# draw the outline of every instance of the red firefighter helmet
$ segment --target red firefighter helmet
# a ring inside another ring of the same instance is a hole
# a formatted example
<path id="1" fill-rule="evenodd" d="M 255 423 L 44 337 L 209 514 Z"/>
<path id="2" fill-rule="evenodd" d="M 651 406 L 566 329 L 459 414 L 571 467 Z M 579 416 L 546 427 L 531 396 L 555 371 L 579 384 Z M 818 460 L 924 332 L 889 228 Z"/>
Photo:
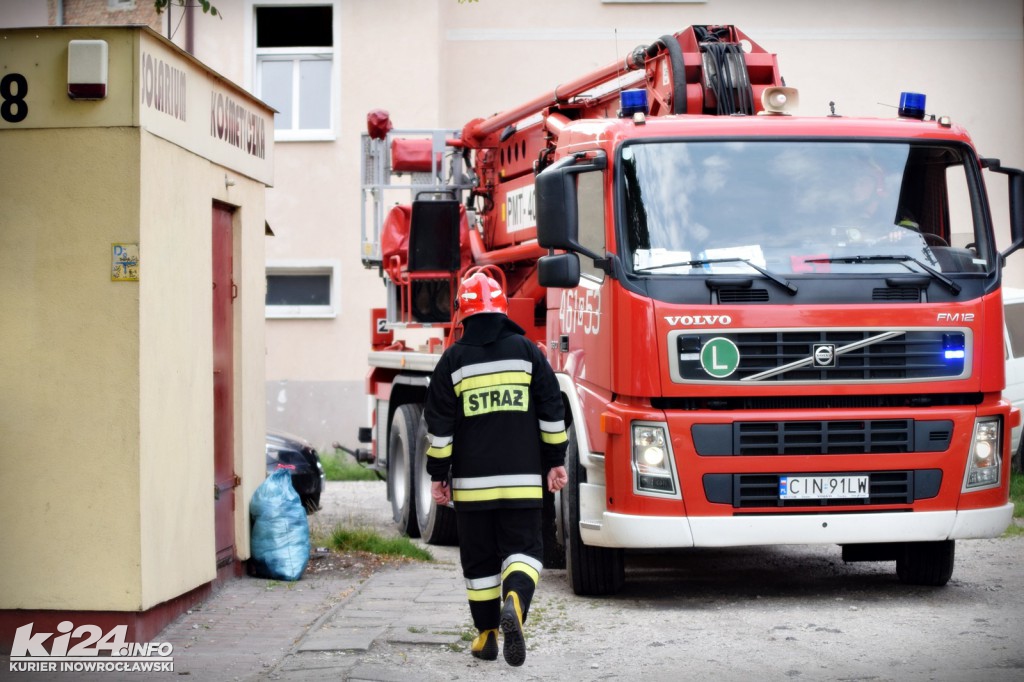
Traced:
<path id="1" fill-rule="evenodd" d="M 462 318 L 481 313 L 496 313 L 507 314 L 508 308 L 508 300 L 497 281 L 481 272 L 475 272 L 462 281 L 458 289 L 457 298 L 460 313 Z"/>

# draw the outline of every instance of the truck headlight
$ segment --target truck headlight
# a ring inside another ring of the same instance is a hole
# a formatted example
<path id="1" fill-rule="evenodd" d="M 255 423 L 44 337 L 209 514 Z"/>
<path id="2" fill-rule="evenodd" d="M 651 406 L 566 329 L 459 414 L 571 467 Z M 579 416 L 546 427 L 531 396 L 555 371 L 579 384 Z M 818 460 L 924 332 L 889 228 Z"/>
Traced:
<path id="1" fill-rule="evenodd" d="M 645 423 L 633 423 L 632 428 L 632 466 L 634 473 L 635 491 L 640 492 L 674 495 L 678 489 L 672 464 L 672 458 L 665 426 Z"/>
<path id="2" fill-rule="evenodd" d="M 1000 485 L 1001 463 L 1001 443 L 1002 421 L 1001 417 L 987 417 L 976 420 L 973 434 L 964 486 L 964 491 L 994 487 Z"/>

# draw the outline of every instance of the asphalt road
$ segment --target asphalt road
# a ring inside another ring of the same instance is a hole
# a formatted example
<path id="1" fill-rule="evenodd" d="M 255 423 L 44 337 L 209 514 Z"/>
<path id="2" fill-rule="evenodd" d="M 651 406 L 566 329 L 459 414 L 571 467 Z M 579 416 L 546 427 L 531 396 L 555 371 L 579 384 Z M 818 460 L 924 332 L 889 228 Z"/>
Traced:
<path id="1" fill-rule="evenodd" d="M 1024 680 L 1024 537 L 958 542 L 956 566 L 950 583 L 942 588 L 907 587 L 897 581 L 893 563 L 843 563 L 837 546 L 801 546 L 700 550 L 627 554 L 627 584 L 618 596 L 584 599 L 571 593 L 562 570 L 544 572 L 527 627 L 529 656 L 523 668 L 510 669 L 501 662 L 481 664 L 464 653 L 441 649 L 416 652 L 417 667 L 425 679 L 476 679 L 657 680 L 702 679 L 729 680 Z M 393 532 L 384 483 L 330 483 L 317 523 L 360 525 Z M 438 560 L 459 571 L 455 548 L 430 548 Z M 409 652 L 372 651 L 366 657 L 382 660 Z"/>

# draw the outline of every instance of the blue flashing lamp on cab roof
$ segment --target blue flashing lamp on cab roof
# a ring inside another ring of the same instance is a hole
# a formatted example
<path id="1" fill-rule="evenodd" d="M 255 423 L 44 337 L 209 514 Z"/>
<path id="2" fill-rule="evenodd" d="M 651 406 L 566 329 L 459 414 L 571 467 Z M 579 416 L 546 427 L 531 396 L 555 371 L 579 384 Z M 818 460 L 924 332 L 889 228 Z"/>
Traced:
<path id="1" fill-rule="evenodd" d="M 632 117 L 635 113 L 641 113 L 645 115 L 648 113 L 648 102 L 646 89 L 628 89 L 620 91 L 620 103 L 619 118 Z"/>
<path id="2" fill-rule="evenodd" d="M 908 92 L 902 92 L 900 96 L 900 102 L 898 110 L 898 115 L 902 118 L 911 118 L 919 120 L 923 120 L 925 116 L 925 109 L 926 95 L 918 93 Z"/>

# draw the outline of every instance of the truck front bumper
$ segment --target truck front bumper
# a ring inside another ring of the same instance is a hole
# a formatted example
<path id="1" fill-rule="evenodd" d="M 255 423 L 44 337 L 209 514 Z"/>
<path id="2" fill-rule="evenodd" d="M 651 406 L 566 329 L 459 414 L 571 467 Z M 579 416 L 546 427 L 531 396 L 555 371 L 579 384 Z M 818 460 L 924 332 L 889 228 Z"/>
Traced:
<path id="1" fill-rule="evenodd" d="M 605 511 L 597 518 L 580 522 L 580 531 L 583 542 L 593 546 L 632 548 L 720 547 L 789 544 L 850 544 L 892 542 L 938 541 L 950 539 L 986 538 L 999 536 L 1012 521 L 1013 505 L 1009 503 L 999 507 L 961 511 L 827 514 L 803 515 L 743 515 L 723 517 L 666 517 L 626 515 Z"/>

